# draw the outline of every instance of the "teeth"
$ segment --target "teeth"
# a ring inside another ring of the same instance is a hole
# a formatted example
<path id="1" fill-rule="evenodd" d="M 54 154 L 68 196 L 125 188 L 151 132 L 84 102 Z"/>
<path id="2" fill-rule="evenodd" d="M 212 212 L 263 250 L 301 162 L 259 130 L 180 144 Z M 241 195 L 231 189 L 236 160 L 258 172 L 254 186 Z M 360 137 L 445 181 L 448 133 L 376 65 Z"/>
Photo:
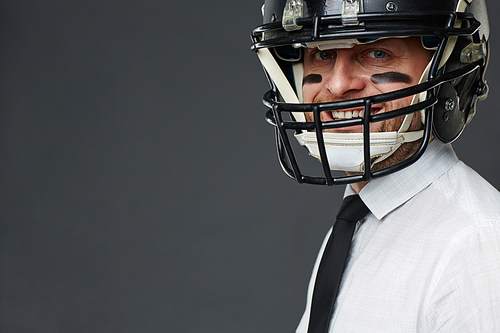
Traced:
<path id="1" fill-rule="evenodd" d="M 345 119 L 358 118 L 363 117 L 364 113 L 365 112 L 361 110 L 359 111 L 355 110 L 353 111 L 332 111 L 332 117 L 335 119 Z"/>

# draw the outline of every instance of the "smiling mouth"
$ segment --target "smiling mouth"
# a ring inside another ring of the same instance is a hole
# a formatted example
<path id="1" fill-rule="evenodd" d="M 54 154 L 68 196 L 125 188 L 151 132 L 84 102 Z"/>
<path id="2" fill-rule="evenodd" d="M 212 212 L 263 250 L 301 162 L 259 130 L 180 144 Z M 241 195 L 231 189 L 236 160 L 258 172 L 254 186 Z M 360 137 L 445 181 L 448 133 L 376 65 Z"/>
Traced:
<path id="1" fill-rule="evenodd" d="M 334 111 L 330 111 L 322 112 L 324 115 L 322 120 L 325 121 L 331 121 L 348 119 L 359 118 L 363 118 L 364 114 L 364 109 L 354 109 L 352 110 Z M 371 111 L 371 115 L 373 115 L 379 112 L 383 108 L 381 107 L 373 107 Z"/>

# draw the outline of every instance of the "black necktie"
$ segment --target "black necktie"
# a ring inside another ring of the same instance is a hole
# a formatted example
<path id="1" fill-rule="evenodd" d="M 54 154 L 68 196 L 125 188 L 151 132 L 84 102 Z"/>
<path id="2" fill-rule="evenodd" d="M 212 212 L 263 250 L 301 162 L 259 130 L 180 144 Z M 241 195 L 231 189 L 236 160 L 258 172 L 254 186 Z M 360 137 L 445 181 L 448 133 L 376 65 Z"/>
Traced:
<path id="1" fill-rule="evenodd" d="M 329 325 L 335 302 L 338 293 L 343 271 L 345 266 L 356 224 L 360 220 L 365 217 L 369 210 L 358 195 L 352 195 L 345 198 L 342 203 L 339 211 L 330 237 L 325 248 L 320 264 L 316 278 L 312 301 L 311 311 L 309 323 L 308 333 L 324 333 L 328 331 Z"/>

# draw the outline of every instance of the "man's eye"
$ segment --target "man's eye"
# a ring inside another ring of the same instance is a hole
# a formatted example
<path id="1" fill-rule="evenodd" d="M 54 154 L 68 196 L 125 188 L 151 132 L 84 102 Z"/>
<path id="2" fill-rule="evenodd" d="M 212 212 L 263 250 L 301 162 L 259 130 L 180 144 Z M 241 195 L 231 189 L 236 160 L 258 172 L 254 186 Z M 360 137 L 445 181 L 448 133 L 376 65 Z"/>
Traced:
<path id="1" fill-rule="evenodd" d="M 379 59 L 381 58 L 385 58 L 387 55 L 387 53 L 381 50 L 375 50 L 368 53 L 369 58 L 370 57 Z"/>
<path id="2" fill-rule="evenodd" d="M 332 51 L 319 51 L 314 54 L 314 57 L 319 60 L 327 60 L 335 57 Z"/>

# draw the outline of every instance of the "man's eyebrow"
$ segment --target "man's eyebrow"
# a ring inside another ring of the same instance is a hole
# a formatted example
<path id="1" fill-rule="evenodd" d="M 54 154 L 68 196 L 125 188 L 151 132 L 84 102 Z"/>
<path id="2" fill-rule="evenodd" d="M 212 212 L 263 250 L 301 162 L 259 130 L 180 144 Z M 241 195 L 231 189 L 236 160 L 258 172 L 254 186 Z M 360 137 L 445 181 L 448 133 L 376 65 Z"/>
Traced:
<path id="1" fill-rule="evenodd" d="M 307 54 L 311 54 L 313 52 L 318 51 L 318 48 L 316 47 L 312 48 L 306 48 L 306 52 Z"/>

